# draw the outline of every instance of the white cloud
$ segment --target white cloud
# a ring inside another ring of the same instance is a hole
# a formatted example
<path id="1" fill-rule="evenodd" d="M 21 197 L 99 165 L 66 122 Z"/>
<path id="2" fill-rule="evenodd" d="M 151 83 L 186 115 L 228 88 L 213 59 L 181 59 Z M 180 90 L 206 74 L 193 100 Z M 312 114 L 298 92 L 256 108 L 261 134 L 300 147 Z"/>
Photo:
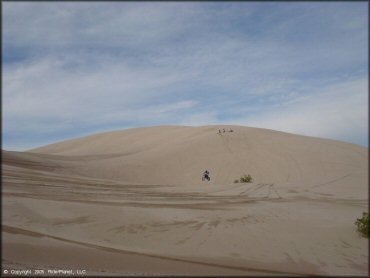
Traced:
<path id="1" fill-rule="evenodd" d="M 187 115 L 182 119 L 179 122 L 180 125 L 193 126 L 199 126 L 216 124 L 220 123 L 216 112 L 197 112 L 199 113 Z"/>
<path id="2" fill-rule="evenodd" d="M 203 4 L 185 3 L 137 3 L 133 2 L 115 3 L 55 3 L 4 3 L 4 26 L 4 43 L 16 46 L 40 46 L 45 45 L 58 46 L 89 44 L 104 46 L 118 46 L 148 48 L 153 47 L 153 44 L 158 43 L 171 37 L 180 37 L 185 35 L 193 29 L 194 25 L 199 24 L 199 18 L 206 19 L 208 14 L 202 9 Z"/>
<path id="3" fill-rule="evenodd" d="M 181 79 L 175 72 L 171 75 L 161 71 L 133 70 L 118 62 L 104 64 L 82 71 L 71 69 L 66 61 L 51 59 L 44 59 L 24 64 L 20 67 L 11 68 L 4 71 L 4 79 L 3 108 L 5 120 L 14 117 L 27 119 L 42 118 L 48 119 L 53 118 L 62 120 L 73 119 L 77 121 L 92 117 L 93 118 L 102 113 L 113 110 L 121 110 L 151 98 L 163 95 L 163 88 Z M 183 106 L 191 103 L 182 103 Z"/>
<path id="4" fill-rule="evenodd" d="M 358 79 L 327 86 L 329 87 L 318 89 L 310 95 L 298 100 L 293 103 L 289 101 L 274 110 L 269 111 L 265 111 L 242 121 L 243 124 L 251 126 L 266 128 L 310 136 L 323 137 L 347 141 L 353 141 L 358 144 L 366 145 L 368 134 L 367 130 L 368 126 L 368 107 L 364 104 L 368 103 L 368 93 L 367 89 L 368 83 L 368 79 Z"/>

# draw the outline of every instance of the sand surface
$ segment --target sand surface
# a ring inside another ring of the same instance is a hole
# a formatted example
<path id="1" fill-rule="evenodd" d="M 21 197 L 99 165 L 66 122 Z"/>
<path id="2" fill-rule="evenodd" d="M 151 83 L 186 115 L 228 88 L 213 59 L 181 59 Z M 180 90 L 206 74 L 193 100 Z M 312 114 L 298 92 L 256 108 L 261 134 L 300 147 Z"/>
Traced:
<path id="1" fill-rule="evenodd" d="M 242 275 L 368 275 L 368 240 L 357 233 L 354 223 L 368 208 L 368 148 L 332 140 L 301 136 L 269 130 L 236 126 L 216 126 L 196 127 L 163 126 L 104 133 L 57 143 L 25 152 L 3 151 L 2 202 L 3 270 L 19 269 L 62 269 L 85 270 L 87 275 L 219 275 L 223 276 Z M 243 174 L 251 174 L 254 179 L 250 184 L 234 183 Z M 211 172 L 211 182 L 201 182 L 201 176 L 205 168 Z M 218 134 L 218 128 L 235 131 Z"/>

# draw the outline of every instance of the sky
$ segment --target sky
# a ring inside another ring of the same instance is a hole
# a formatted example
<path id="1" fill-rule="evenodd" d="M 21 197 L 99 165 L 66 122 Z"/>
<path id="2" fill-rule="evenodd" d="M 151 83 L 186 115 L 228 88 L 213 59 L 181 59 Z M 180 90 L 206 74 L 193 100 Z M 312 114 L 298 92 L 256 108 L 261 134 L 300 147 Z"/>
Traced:
<path id="1" fill-rule="evenodd" d="M 2 68 L 2 149 L 23 151 L 47 144 L 100 132 L 155 125 L 182 125 L 193 126 L 230 124 L 272 129 L 297 134 L 339 140 L 368 147 L 368 2 L 100 2 L 2 2 Z"/>

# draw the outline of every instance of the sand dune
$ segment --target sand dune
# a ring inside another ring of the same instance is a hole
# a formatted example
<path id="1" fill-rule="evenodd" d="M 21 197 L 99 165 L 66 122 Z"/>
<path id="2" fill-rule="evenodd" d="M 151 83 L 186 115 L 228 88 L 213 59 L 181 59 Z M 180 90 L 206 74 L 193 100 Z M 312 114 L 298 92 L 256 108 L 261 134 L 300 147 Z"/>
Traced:
<path id="1" fill-rule="evenodd" d="M 368 275 L 368 241 L 356 233 L 354 222 L 368 207 L 368 148 L 332 140 L 301 136 L 269 130 L 236 126 L 215 126 L 197 127 L 161 126 L 104 133 L 66 141 L 23 152 L 3 152 L 3 266 L 22 268 L 30 267 L 87 269 L 89 275 L 148 275 L 152 274 L 195 275 Z M 251 184 L 233 183 L 243 174 L 251 174 L 254 180 Z M 207 168 L 211 174 L 211 182 L 201 182 L 201 174 Z M 225 128 L 226 132 L 218 135 L 218 128 Z"/>
<path id="2" fill-rule="evenodd" d="M 320 179 L 326 181 L 363 171 L 367 171 L 367 149 L 351 144 L 322 139 L 300 136 L 269 130 L 234 126 L 229 127 L 225 130 L 234 129 L 232 133 L 227 132 L 219 135 L 217 127 L 204 127 L 196 128 L 163 126 L 165 127 L 141 128 L 124 131 L 105 133 L 68 141 L 39 148 L 30 152 L 68 156 L 88 156 L 83 163 L 75 168 L 80 174 L 90 177 L 104 178 L 130 182 L 158 184 L 188 184 L 199 183 L 202 172 L 207 169 L 211 172 L 213 184 L 229 184 L 246 172 L 251 174 L 257 182 L 267 183 L 274 182 L 316 181 Z"/>

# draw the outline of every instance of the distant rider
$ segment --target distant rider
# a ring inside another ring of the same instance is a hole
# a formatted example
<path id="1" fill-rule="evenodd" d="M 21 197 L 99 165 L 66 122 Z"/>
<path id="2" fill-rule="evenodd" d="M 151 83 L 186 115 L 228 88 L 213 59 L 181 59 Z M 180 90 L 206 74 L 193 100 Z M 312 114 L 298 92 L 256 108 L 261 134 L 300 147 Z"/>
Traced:
<path id="1" fill-rule="evenodd" d="M 206 178 L 209 182 L 210 178 L 209 171 L 207 170 L 205 170 L 205 172 L 203 174 L 202 180 L 204 181 Z"/>

